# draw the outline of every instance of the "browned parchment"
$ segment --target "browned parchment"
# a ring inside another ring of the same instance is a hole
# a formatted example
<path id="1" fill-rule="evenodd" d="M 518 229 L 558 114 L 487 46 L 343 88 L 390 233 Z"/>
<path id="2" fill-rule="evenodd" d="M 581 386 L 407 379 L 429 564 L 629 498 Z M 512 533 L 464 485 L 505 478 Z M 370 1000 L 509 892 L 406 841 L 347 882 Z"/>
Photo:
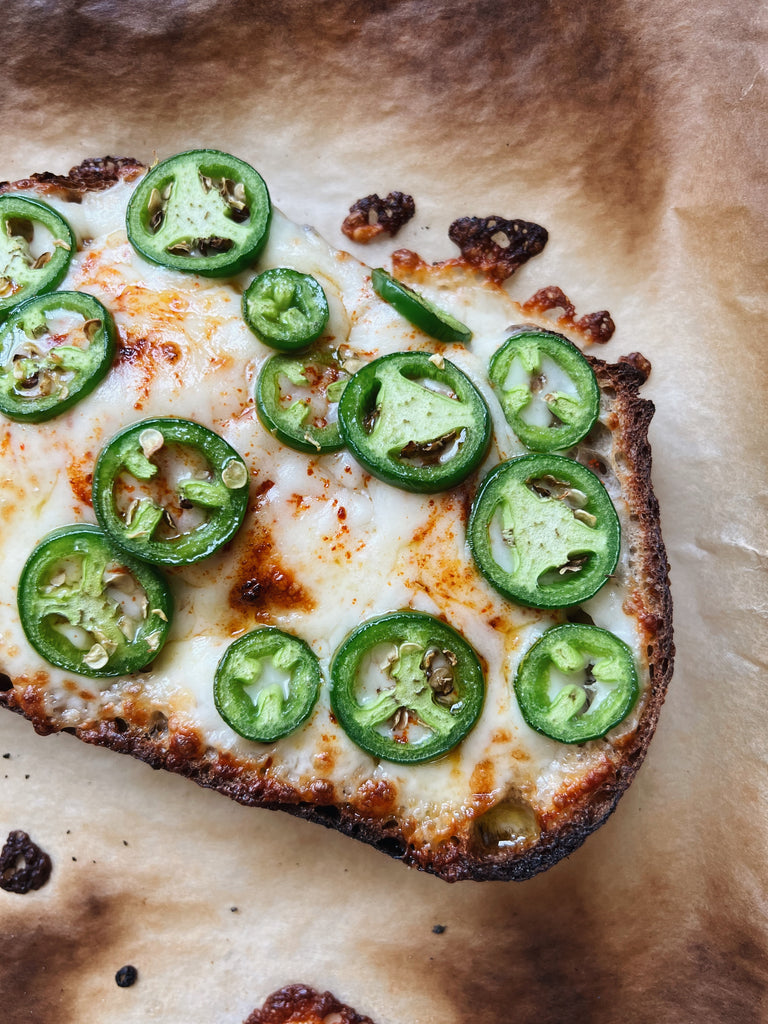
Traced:
<path id="1" fill-rule="evenodd" d="M 238 1024 L 272 991 L 296 980 L 333 993 L 380 1024 L 496 1024 L 500 1022 L 758 1022 L 768 1018 L 766 750 L 766 336 L 766 15 L 760 4 L 648 0 L 625 3 L 292 2 L 101 0 L 7 0 L 3 13 L 0 179 L 67 169 L 88 155 L 130 155 L 145 160 L 205 144 L 236 152 L 264 173 L 277 206 L 346 247 L 338 228 L 352 200 L 394 188 L 414 194 L 418 214 L 397 240 L 432 259 L 454 254 L 446 228 L 456 216 L 493 214 L 530 219 L 548 227 L 550 243 L 509 285 L 517 298 L 558 283 L 582 312 L 608 307 L 619 327 L 604 356 L 642 350 L 655 368 L 644 392 L 658 404 L 651 436 L 676 608 L 677 673 L 647 762 L 611 820 L 571 859 L 528 883 L 447 886 L 330 832 L 278 814 L 250 810 L 67 736 L 41 738 L 11 714 L 0 719 L 0 836 L 24 828 L 53 858 L 51 882 L 26 896 L 0 892 L 0 1018 L 10 1024 L 129 1024 L 141 1021 Z M 140 972 L 132 988 L 117 988 L 113 974 L 129 962 Z M 358 255 L 383 263 L 394 245 L 382 240 Z"/>

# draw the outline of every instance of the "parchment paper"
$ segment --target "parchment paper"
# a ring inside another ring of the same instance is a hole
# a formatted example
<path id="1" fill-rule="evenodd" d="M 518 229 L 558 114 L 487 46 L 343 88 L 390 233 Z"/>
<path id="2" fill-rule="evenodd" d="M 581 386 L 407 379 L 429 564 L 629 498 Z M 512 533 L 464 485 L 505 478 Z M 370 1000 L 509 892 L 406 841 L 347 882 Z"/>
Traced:
<path id="1" fill-rule="evenodd" d="M 648 2 L 402 3 L 97 0 L 5 0 L 0 71 L 0 178 L 15 179 L 43 169 L 62 172 L 89 156 L 130 155 L 147 161 L 198 145 L 229 149 L 261 169 L 278 207 L 346 248 L 339 227 L 351 201 L 374 191 L 405 190 L 416 197 L 417 217 L 397 240 L 432 259 L 455 254 L 446 226 L 461 215 L 521 217 L 546 225 L 551 241 L 509 284 L 516 298 L 549 284 L 561 285 L 580 314 L 607 307 L 618 325 L 607 359 L 640 349 L 654 365 L 645 393 L 656 402 L 653 473 L 672 570 L 678 656 L 675 677 L 647 762 L 611 820 L 566 862 L 530 882 L 445 885 L 319 826 L 240 806 L 182 780 L 63 735 L 43 739 L 9 713 L 0 717 L 0 838 L 21 827 L 51 854 L 55 868 L 47 887 L 24 896 L 0 892 L 0 1019 L 10 1024 L 238 1023 L 273 990 L 296 980 L 328 989 L 381 1024 L 537 1022 L 757 1022 L 768 1019 L 766 752 L 766 335 L 766 8 L 755 2 Z M 128 962 L 139 969 L 134 987 L 117 988 L 114 972 Z M 368 262 L 385 262 L 393 244 L 353 249 Z"/>

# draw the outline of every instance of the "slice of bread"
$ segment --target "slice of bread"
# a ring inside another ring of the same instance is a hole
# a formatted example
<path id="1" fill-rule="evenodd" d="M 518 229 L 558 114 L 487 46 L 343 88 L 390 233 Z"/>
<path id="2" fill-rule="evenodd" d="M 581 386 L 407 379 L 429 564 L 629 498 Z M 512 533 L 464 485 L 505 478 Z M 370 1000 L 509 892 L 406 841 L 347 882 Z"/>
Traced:
<path id="1" fill-rule="evenodd" d="M 347 348 L 352 365 L 398 349 L 425 348 L 457 363 L 487 399 L 494 423 L 494 442 L 482 468 L 448 493 L 411 495 L 368 477 L 346 452 L 315 457 L 287 450 L 264 431 L 253 413 L 252 382 L 269 353 L 238 320 L 242 281 L 205 282 L 146 264 L 130 248 L 123 230 L 126 203 L 144 168 L 134 160 L 109 158 L 86 161 L 65 176 L 42 174 L 0 188 L 51 202 L 73 224 L 79 245 L 64 287 L 93 292 L 114 314 L 120 337 L 112 375 L 88 399 L 62 417 L 36 426 L 4 423 L 0 463 L 13 488 L 6 491 L 2 553 L 10 590 L 0 609 L 0 704 L 27 717 L 41 734 L 62 730 L 182 775 L 247 805 L 280 809 L 331 827 L 444 879 L 523 879 L 545 869 L 577 848 L 609 815 L 644 760 L 671 675 L 674 652 L 668 570 L 653 487 L 648 429 L 654 406 L 638 394 L 651 368 L 638 354 L 612 365 L 588 356 L 601 390 L 601 411 L 593 430 L 568 454 L 595 471 L 615 503 L 623 535 L 619 565 L 605 587 L 582 607 L 550 612 L 519 608 L 492 590 L 475 568 L 464 537 L 468 512 L 481 478 L 496 462 L 523 451 L 507 427 L 487 378 L 487 359 L 511 326 L 533 319 L 500 286 L 461 262 L 432 267 L 413 262 L 412 281 L 476 330 L 470 346 L 442 345 L 418 334 L 371 293 L 367 268 L 277 215 L 262 265 L 292 264 L 321 278 L 331 298 L 333 344 Z M 252 496 L 243 528 L 225 550 L 203 563 L 168 574 L 178 607 L 171 640 L 147 671 L 117 680 L 88 680 L 49 666 L 26 644 L 15 602 L 16 579 L 30 550 L 52 529 L 75 521 L 93 521 L 89 479 L 100 447 L 123 425 L 155 415 L 188 416 L 223 434 L 249 463 Z M 303 637 L 319 657 L 326 681 L 334 652 L 351 629 L 367 618 L 405 607 L 447 620 L 473 644 L 486 671 L 487 694 L 481 720 L 457 749 L 429 764 L 404 766 L 375 760 L 349 741 L 330 710 L 326 683 L 312 718 L 296 733 L 269 746 L 242 740 L 218 718 L 212 698 L 212 672 L 230 641 L 250 629 L 271 624 Z M 571 747 L 536 734 L 522 721 L 511 684 L 522 654 L 547 627 L 566 621 L 591 622 L 620 633 L 632 648 L 640 678 L 640 697 L 629 716 L 602 739 Z M 533 313 L 536 324 L 549 329 L 552 321 Z"/>

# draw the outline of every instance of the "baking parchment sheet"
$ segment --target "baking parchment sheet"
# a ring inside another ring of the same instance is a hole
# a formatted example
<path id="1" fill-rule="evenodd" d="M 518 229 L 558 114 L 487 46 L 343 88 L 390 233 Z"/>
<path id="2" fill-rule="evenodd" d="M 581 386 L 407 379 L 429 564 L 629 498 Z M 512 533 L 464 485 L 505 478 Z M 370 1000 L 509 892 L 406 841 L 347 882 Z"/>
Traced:
<path id="1" fill-rule="evenodd" d="M 327 830 L 275 813 L 244 808 L 184 781 L 64 735 L 42 738 L 10 713 L 0 717 L 0 837 L 22 827 L 54 858 L 47 887 L 24 896 L 0 892 L 0 1020 L 41 1024 L 239 1024 L 270 991 L 297 980 L 331 991 L 381 1024 L 497 1024 L 501 1022 L 758 1022 L 768 1019 L 768 816 L 766 812 L 766 368 L 766 9 L 756 2 L 641 2 L 402 3 L 100 0 L 6 0 L 2 14 L 0 178 L 13 180 L 41 170 L 63 172 L 87 156 L 128 155 L 147 161 L 200 145 L 227 149 L 254 164 L 267 179 L 276 206 L 346 248 L 339 226 L 352 200 L 394 188 L 415 195 L 418 215 L 396 241 L 432 259 L 455 255 L 446 227 L 463 215 L 521 217 L 547 226 L 550 243 L 509 282 L 519 299 L 550 283 L 563 287 L 580 314 L 607 307 L 618 325 L 604 358 L 639 350 L 654 364 L 644 394 L 655 401 L 653 480 L 661 505 L 675 602 L 677 658 L 674 680 L 645 765 L 610 821 L 567 861 L 527 883 L 444 884 Z M 395 244 L 351 248 L 370 264 L 385 263 Z M 117 988 L 114 972 L 128 962 L 139 968 L 134 987 Z"/>

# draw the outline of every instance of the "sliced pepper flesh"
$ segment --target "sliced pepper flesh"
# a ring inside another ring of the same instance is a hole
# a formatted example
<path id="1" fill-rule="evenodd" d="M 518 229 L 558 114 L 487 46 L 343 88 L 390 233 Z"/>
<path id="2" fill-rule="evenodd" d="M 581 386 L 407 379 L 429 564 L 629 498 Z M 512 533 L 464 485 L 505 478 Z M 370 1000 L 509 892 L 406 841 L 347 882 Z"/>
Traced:
<path id="1" fill-rule="evenodd" d="M 153 564 L 187 565 L 208 557 L 234 536 L 245 515 L 249 491 L 247 467 L 238 453 L 221 437 L 202 425 L 189 420 L 158 417 L 132 424 L 113 437 L 99 454 L 93 474 L 92 499 L 97 520 L 118 547 Z M 169 464 L 161 474 L 158 462 L 166 456 Z"/>
<path id="2" fill-rule="evenodd" d="M 489 369 L 490 381 L 499 397 L 506 419 L 521 441 L 532 451 L 551 452 L 566 449 L 581 440 L 593 426 L 599 413 L 600 393 L 594 372 L 582 353 L 567 339 L 555 333 L 521 327 L 492 356 Z"/>
<path id="3" fill-rule="evenodd" d="M 307 720 L 318 698 L 322 679 L 318 658 L 303 640 L 273 627 L 265 627 L 250 632 L 239 638 L 228 648 L 217 667 L 214 683 L 215 704 L 220 715 L 235 732 L 252 741 L 271 743 L 291 733 Z"/>
<path id="4" fill-rule="evenodd" d="M 329 307 L 322 285 L 311 275 L 302 273 L 291 268 L 280 267 L 266 269 L 253 280 L 243 295 L 243 316 L 250 329 L 263 343 L 278 350 L 291 352 L 307 348 L 323 334 L 329 318 Z"/>
<path id="5" fill-rule="evenodd" d="M 580 624 L 565 624 L 546 631 L 530 648 L 521 662 L 515 680 L 515 690 L 523 717 L 533 729 L 563 743 L 581 743 L 602 737 L 628 715 L 637 700 L 639 685 L 637 671 L 630 648 L 614 634 L 596 626 Z"/>
<path id="6" fill-rule="evenodd" d="M 490 439 L 490 414 L 482 396 L 465 374 L 451 362 L 424 352 L 405 352 L 382 356 L 360 369 L 347 384 L 339 403 L 339 427 L 342 437 L 357 460 L 374 476 L 406 490 L 427 493 L 443 490 L 462 482 L 484 458 Z"/>
<path id="7" fill-rule="evenodd" d="M 583 465 L 558 455 L 531 454 L 506 461 L 495 467 L 483 481 L 471 509 L 467 531 L 469 545 L 480 572 L 502 595 L 519 604 L 542 608 L 568 607 L 585 601 L 604 585 L 616 566 L 620 545 L 620 523 L 609 495 L 598 478 Z"/>
<path id="8" fill-rule="evenodd" d="M 426 614 L 403 610 L 368 620 L 351 633 L 336 653 L 331 667 L 331 704 L 334 714 L 350 739 L 372 756 L 393 762 L 415 764 L 435 759 L 453 749 L 476 724 L 484 702 L 484 676 L 478 657 L 468 642 L 449 625 Z"/>
<path id="9" fill-rule="evenodd" d="M 50 206 L 40 201 L 13 195 L 2 195 L 0 199 L 0 321 L 20 303 L 35 295 L 54 290 L 64 277 L 76 248 L 76 239 L 69 224 Z"/>
<path id="10" fill-rule="evenodd" d="M 315 346 L 307 353 L 294 356 L 278 354 L 267 360 L 259 374 L 255 394 L 257 413 L 263 425 L 283 443 L 302 452 L 320 454 L 337 450 L 345 446 L 338 429 L 338 402 L 351 375 L 344 370 L 342 362 L 330 348 Z"/>
<path id="11" fill-rule="evenodd" d="M 266 242 L 271 221 L 272 207 L 266 183 L 254 168 L 236 157 L 216 150 L 205 149 L 185 152 L 162 161 L 152 168 L 138 185 L 128 204 L 126 226 L 130 242 L 139 253 L 151 261 L 171 269 L 212 277 L 232 276 L 253 263 Z"/>
<path id="12" fill-rule="evenodd" d="M 60 415 L 90 393 L 106 375 L 113 360 L 116 343 L 116 332 L 111 314 L 97 299 L 83 292 L 57 291 L 32 297 L 14 309 L 0 329 L 0 411 L 9 418 L 20 421 L 41 422 Z"/>
<path id="13" fill-rule="evenodd" d="M 442 342 L 466 344 L 471 340 L 472 333 L 467 326 L 413 289 L 399 281 L 383 268 L 374 268 L 372 272 L 372 285 L 376 294 L 390 305 L 411 324 L 431 337 Z"/>
<path id="14" fill-rule="evenodd" d="M 42 540 L 30 555 L 21 574 L 17 598 L 21 624 L 30 643 L 47 662 L 62 669 L 93 677 L 108 677 L 133 673 L 145 668 L 159 653 L 167 637 L 173 613 L 172 597 L 165 580 L 155 569 L 118 551 L 104 533 L 95 526 L 81 524 L 55 530 Z"/>

